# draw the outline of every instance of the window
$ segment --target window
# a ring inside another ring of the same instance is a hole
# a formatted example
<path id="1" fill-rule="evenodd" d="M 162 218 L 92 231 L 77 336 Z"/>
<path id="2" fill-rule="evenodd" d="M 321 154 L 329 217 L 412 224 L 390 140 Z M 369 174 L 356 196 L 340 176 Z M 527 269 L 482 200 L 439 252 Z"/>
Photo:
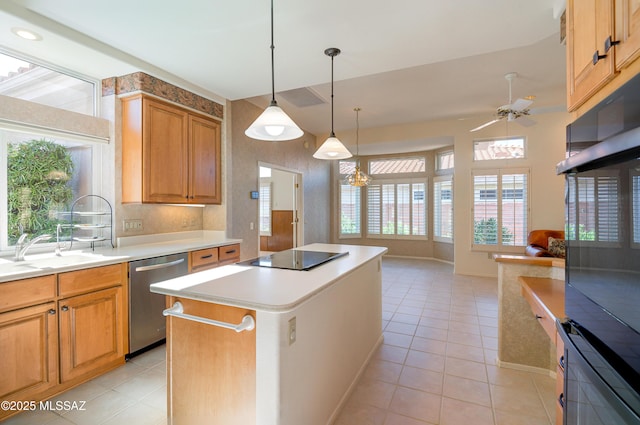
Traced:
<path id="1" fill-rule="evenodd" d="M 426 198 L 426 181 L 394 181 L 374 183 L 367 186 L 367 235 L 375 237 L 427 237 Z"/>
<path id="2" fill-rule="evenodd" d="M 453 183 L 451 177 L 437 177 L 433 184 L 434 207 L 434 239 L 440 241 L 449 242 L 453 242 L 453 207 L 452 203 L 453 197 Z"/>
<path id="3" fill-rule="evenodd" d="M 373 160 L 369 161 L 369 173 L 373 175 L 390 174 L 422 173 L 426 172 L 426 161 L 424 157 L 410 157 L 408 158 L 394 158 Z"/>
<path id="4" fill-rule="evenodd" d="M 437 153 L 436 158 L 436 170 L 449 170 L 454 168 L 454 154 L 453 149 L 449 151 L 445 151 Z"/>
<path id="5" fill-rule="evenodd" d="M 356 236 L 361 237 L 361 187 L 356 187 L 345 183 L 340 183 L 340 237 Z"/>
<path id="6" fill-rule="evenodd" d="M 260 178 L 259 203 L 259 214 L 260 236 L 271 236 L 272 229 L 271 228 L 271 202 L 272 184 L 269 178 Z"/>
<path id="7" fill-rule="evenodd" d="M 19 132 L 0 129 L 0 216 L 0 248 L 5 250 L 14 245 L 22 233 L 28 233 L 30 238 L 44 234 L 56 235 L 57 223 L 68 223 L 71 204 L 81 196 L 91 194 L 100 194 L 101 181 L 94 173 L 100 173 L 101 150 L 89 142 L 74 139 L 72 135 L 63 138 L 44 135 L 40 133 Z M 68 238 L 69 234 L 63 230 L 61 240 Z"/>
<path id="8" fill-rule="evenodd" d="M 509 138 L 485 140 L 477 140 L 473 142 L 474 161 L 476 161 L 510 159 L 516 159 L 525 158 L 525 139 L 522 137 L 518 137 L 514 138 Z"/>
<path id="9" fill-rule="evenodd" d="M 478 170 L 473 173 L 473 189 L 474 193 L 473 208 L 473 246 L 477 249 L 492 249 L 508 247 L 520 247 L 526 245 L 526 239 L 528 232 L 528 188 L 529 174 L 528 170 Z"/>
<path id="10" fill-rule="evenodd" d="M 618 224 L 620 221 L 619 216 L 619 179 L 618 175 L 604 174 L 600 172 L 593 172 L 592 176 L 582 174 L 578 177 L 570 176 L 568 180 L 570 198 L 566 201 L 570 204 L 567 210 L 572 214 L 577 214 L 577 216 L 568 217 L 568 223 L 575 223 L 571 228 L 566 229 L 566 239 L 599 242 L 616 242 L 620 241 Z"/>
<path id="11" fill-rule="evenodd" d="M 72 75 L 69 71 L 61 72 L 5 54 L 0 51 L 0 94 L 66 110 L 93 116 L 96 116 L 97 83 Z"/>
<path id="12" fill-rule="evenodd" d="M 345 181 L 346 176 L 355 172 L 356 161 L 352 160 L 347 160 L 338 162 L 339 170 L 339 207 L 339 238 L 357 237 L 361 237 L 362 233 L 361 228 L 361 187 L 356 187 L 352 186 Z"/>

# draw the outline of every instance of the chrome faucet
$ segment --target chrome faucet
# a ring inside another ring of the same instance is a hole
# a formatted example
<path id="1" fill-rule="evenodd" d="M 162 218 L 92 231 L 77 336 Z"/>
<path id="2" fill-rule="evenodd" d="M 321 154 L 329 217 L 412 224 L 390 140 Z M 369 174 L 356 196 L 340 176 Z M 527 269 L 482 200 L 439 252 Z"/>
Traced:
<path id="1" fill-rule="evenodd" d="M 51 239 L 51 235 L 46 234 L 40 235 L 36 237 L 29 241 L 25 245 L 25 240 L 28 234 L 23 233 L 19 238 L 16 244 L 15 249 L 15 254 L 14 261 L 24 261 L 24 257 L 28 249 L 38 242 L 43 240 L 47 240 Z"/>

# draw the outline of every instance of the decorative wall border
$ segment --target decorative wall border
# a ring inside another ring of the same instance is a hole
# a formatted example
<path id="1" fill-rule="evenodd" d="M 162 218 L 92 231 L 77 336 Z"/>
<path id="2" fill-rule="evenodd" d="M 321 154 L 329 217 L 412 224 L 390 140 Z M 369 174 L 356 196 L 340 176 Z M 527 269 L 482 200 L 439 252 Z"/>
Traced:
<path id="1" fill-rule="evenodd" d="M 123 76 L 107 78 L 102 80 L 102 96 L 116 95 L 139 91 L 149 93 L 190 108 L 200 111 L 218 118 L 223 119 L 223 105 L 188 91 L 142 72 L 137 72 Z"/>

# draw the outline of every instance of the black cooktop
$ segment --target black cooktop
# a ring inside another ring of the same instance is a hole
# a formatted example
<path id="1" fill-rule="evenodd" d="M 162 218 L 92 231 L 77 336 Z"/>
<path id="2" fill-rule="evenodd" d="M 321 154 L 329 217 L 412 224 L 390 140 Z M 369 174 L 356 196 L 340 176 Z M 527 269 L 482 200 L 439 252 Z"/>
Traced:
<path id="1" fill-rule="evenodd" d="M 348 255 L 348 252 L 325 252 L 297 250 L 290 249 L 278 252 L 239 263 L 239 264 L 275 268 L 294 270 L 308 270 L 327 262 L 343 256 Z"/>

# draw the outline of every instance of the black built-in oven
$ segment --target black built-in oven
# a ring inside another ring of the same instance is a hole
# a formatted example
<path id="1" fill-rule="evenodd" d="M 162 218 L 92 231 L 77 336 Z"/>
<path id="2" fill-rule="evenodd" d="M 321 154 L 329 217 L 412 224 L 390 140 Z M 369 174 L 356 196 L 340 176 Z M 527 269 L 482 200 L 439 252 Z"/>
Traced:
<path id="1" fill-rule="evenodd" d="M 558 328 L 565 344 L 565 390 L 563 397 L 566 425 L 607 424 L 640 424 L 640 146 L 640 76 L 637 76 L 567 127 L 567 159 L 558 165 L 558 172 L 566 174 L 566 237 L 567 241 L 565 311 L 568 321 Z"/>

